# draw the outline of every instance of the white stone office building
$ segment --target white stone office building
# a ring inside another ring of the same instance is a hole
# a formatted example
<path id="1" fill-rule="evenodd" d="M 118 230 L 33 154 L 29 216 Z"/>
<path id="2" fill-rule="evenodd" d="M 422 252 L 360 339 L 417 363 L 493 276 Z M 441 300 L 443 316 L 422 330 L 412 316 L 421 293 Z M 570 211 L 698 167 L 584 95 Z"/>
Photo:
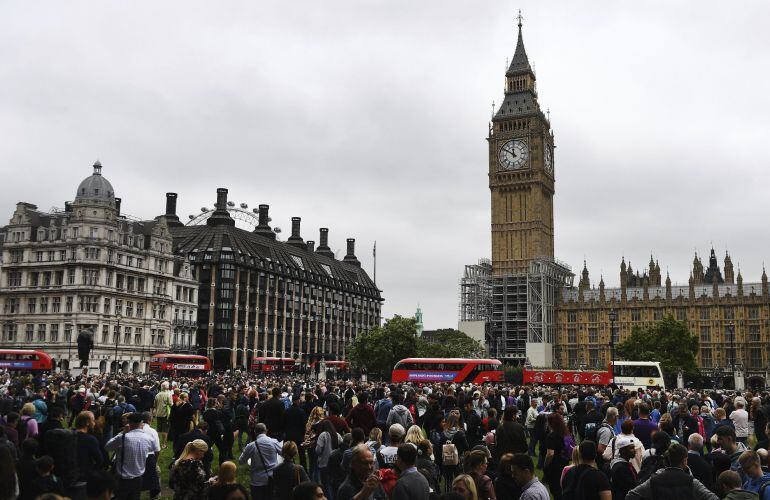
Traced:
<path id="1" fill-rule="evenodd" d="M 101 175 L 102 165 L 97 162 L 91 175 L 79 184 L 74 202 L 66 202 L 64 210 L 40 211 L 34 204 L 19 202 L 8 225 L 0 230 L 0 348 L 42 349 L 53 357 L 57 369 L 75 368 L 79 365 L 76 340 L 79 332 L 89 328 L 94 330 L 94 349 L 91 354 L 90 367 L 103 372 L 114 369 L 114 362 L 122 371 L 146 371 L 152 354 L 160 352 L 191 352 L 195 351 L 198 284 L 188 260 L 173 254 L 171 233 L 164 216 L 143 222 L 120 213 L 120 199 L 116 198 L 112 185 Z"/>

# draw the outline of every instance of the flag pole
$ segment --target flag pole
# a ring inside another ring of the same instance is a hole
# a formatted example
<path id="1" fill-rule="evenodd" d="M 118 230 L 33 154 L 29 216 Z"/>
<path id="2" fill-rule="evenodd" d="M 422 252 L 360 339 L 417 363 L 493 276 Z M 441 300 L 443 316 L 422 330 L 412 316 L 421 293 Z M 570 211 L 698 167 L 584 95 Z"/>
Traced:
<path id="1" fill-rule="evenodd" d="M 376 286 L 376 240 L 374 241 L 373 252 L 373 259 L 374 263 L 373 276 L 374 283 Z"/>

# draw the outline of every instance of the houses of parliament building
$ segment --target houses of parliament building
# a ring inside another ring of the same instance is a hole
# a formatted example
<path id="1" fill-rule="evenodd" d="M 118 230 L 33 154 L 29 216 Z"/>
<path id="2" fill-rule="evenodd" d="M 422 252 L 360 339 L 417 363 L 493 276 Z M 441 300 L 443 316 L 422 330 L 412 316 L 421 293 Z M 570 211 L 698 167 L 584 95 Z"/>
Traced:
<path id="1" fill-rule="evenodd" d="M 764 271 L 759 282 L 744 282 L 740 270 L 736 275 L 731 257 L 726 253 L 722 268 L 712 248 L 706 267 L 696 253 L 688 285 L 673 287 L 669 275 L 662 280 L 659 263 L 651 258 L 647 268 L 637 272 L 623 259 L 620 265 L 620 287 L 607 288 L 601 276 L 598 285 L 591 285 L 588 268 L 584 265 L 577 287 L 563 289 L 557 311 L 557 339 L 555 357 L 558 364 L 565 367 L 600 366 L 608 364 L 611 323 L 608 315 L 612 310 L 618 315 L 614 323 L 616 342 L 621 342 L 628 337 L 635 326 L 648 327 L 667 316 L 685 322 L 690 333 L 696 335 L 699 341 L 697 363 L 703 375 L 713 375 L 721 370 L 731 370 L 733 366 L 743 367 L 749 384 L 759 379 L 766 380 L 770 362 L 767 346 L 770 342 L 770 300 L 767 275 Z"/>
<path id="2" fill-rule="evenodd" d="M 519 14 L 517 45 L 505 75 L 505 97 L 496 109 L 488 129 L 488 173 L 491 202 L 491 260 L 483 259 L 476 265 L 467 265 L 460 281 L 459 329 L 468 332 L 484 331 L 489 354 L 509 364 L 530 363 L 535 366 L 588 367 L 606 366 L 610 356 L 610 311 L 615 312 L 615 342 L 625 341 L 634 326 L 649 326 L 669 315 L 686 323 L 689 331 L 699 337 L 698 365 L 706 376 L 742 364 L 749 384 L 754 376 L 766 379 L 770 364 L 770 300 L 767 277 L 764 271 L 760 282 L 744 283 L 739 271 L 736 275 L 730 255 L 725 255 L 722 267 L 713 249 L 705 265 L 696 254 L 688 286 L 673 286 L 669 276 L 662 277 L 659 263 L 652 258 L 645 270 L 633 270 L 631 263 L 620 262 L 619 288 L 607 288 L 602 278 L 593 286 L 585 262 L 576 286 L 572 268 L 555 258 L 553 202 L 559 165 L 554 156 L 555 136 L 546 113 L 540 108 L 535 75 L 524 47 L 521 18 Z"/>

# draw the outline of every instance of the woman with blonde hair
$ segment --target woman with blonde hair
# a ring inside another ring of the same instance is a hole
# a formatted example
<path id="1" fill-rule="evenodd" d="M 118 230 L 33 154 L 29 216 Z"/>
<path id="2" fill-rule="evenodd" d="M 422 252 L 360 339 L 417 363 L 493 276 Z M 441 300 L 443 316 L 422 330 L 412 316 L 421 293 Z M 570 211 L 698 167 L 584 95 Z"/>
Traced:
<path id="1" fill-rule="evenodd" d="M 364 444 L 375 452 L 382 446 L 382 430 L 378 427 L 373 427 L 369 434 L 369 440 Z"/>
<path id="2" fill-rule="evenodd" d="M 306 430 L 304 440 L 301 446 L 303 454 L 307 450 L 309 460 L 310 474 L 313 481 L 320 482 L 320 471 L 317 465 L 317 459 L 315 453 L 315 447 L 317 439 L 320 433 L 317 428 L 320 423 L 325 417 L 325 412 L 322 406 L 315 406 L 311 411 L 306 424 Z"/>
<path id="3" fill-rule="evenodd" d="M 463 495 L 465 500 L 478 500 L 477 492 L 474 480 L 470 475 L 462 474 L 456 477 L 452 482 L 452 491 Z"/>
<path id="4" fill-rule="evenodd" d="M 206 473 L 202 461 L 209 448 L 206 442 L 200 439 L 196 439 L 186 444 L 184 449 L 174 464 L 169 476 L 169 481 L 170 485 L 174 491 L 174 500 L 196 500 L 205 497 L 208 484 L 206 477 Z"/>
<path id="5" fill-rule="evenodd" d="M 281 454 L 284 461 L 273 470 L 274 498 L 278 500 L 290 500 L 291 498 L 293 489 L 299 484 L 309 480 L 308 476 L 304 468 L 301 465 L 293 463 L 298 454 L 298 446 L 292 441 L 284 441 Z"/>
<path id="6" fill-rule="evenodd" d="M 413 445 L 417 448 L 418 446 L 425 438 L 423 435 L 422 430 L 419 425 L 411 425 L 408 430 L 404 442 Z"/>
<path id="7" fill-rule="evenodd" d="M 225 493 L 230 489 L 230 485 L 237 483 L 237 465 L 231 461 L 226 461 L 219 465 L 218 475 L 213 479 L 213 483 L 208 490 L 208 500 L 217 500 L 225 498 Z"/>
<path id="8" fill-rule="evenodd" d="M 35 417 L 36 409 L 33 403 L 29 402 L 23 405 L 20 412 L 20 421 L 17 427 L 18 428 L 26 426 L 26 436 L 19 436 L 25 438 L 34 438 L 38 436 L 39 432 L 38 424 L 34 417 Z M 20 446 L 23 439 L 19 439 L 19 446 Z"/>

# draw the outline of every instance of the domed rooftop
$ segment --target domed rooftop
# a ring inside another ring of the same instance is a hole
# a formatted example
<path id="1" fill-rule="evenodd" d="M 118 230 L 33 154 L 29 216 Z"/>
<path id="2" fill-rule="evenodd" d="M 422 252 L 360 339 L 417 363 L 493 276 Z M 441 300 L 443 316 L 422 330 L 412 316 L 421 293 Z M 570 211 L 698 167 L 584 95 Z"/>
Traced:
<path id="1" fill-rule="evenodd" d="M 114 204 L 115 200 L 114 194 L 114 190 L 110 182 L 102 176 L 101 172 L 102 166 L 98 159 L 93 166 L 94 170 L 92 175 L 83 180 L 80 184 L 77 190 L 75 201 L 84 200 L 97 200 Z"/>

